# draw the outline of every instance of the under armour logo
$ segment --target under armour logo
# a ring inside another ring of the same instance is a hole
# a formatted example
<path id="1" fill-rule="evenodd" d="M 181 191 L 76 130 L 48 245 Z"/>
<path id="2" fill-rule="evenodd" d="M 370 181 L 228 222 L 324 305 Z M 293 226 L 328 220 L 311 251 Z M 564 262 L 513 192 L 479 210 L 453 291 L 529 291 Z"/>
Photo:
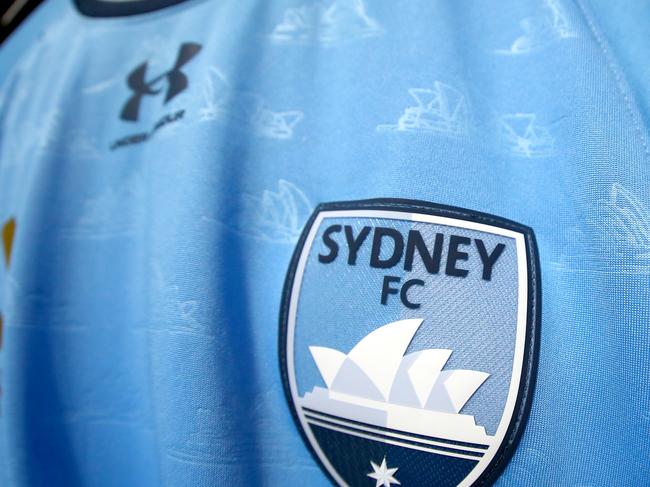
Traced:
<path id="1" fill-rule="evenodd" d="M 133 94 L 127 101 L 123 107 L 120 116 L 121 119 L 129 121 L 137 121 L 139 116 L 140 102 L 144 96 L 154 96 L 160 94 L 163 88 L 160 84 L 165 78 L 167 81 L 167 88 L 164 102 L 165 104 L 187 88 L 188 84 L 188 78 L 180 69 L 186 64 L 201 50 L 202 46 L 196 43 L 184 43 L 180 46 L 176 60 L 172 68 L 168 71 L 148 81 L 146 79 L 148 64 L 147 60 L 141 64 L 130 73 L 127 79 L 127 83 Z"/>

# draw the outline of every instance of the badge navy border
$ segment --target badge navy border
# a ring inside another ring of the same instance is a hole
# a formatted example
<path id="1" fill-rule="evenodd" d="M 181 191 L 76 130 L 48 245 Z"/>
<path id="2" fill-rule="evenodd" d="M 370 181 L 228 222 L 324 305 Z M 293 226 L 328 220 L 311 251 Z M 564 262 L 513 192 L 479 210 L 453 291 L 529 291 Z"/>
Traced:
<path id="1" fill-rule="evenodd" d="M 513 413 L 501 444 L 489 464 L 474 482 L 473 486 L 491 485 L 504 470 L 515 451 L 527 423 L 531 408 L 535 386 L 538 366 L 541 317 L 541 271 L 536 239 L 533 229 L 525 225 L 494 215 L 467 209 L 417 200 L 390 198 L 371 199 L 321 203 L 315 209 L 305 225 L 293 252 L 283 287 L 279 321 L 279 351 L 280 371 L 285 395 L 294 421 L 304 442 L 314 458 L 331 481 L 336 485 L 336 481 L 322 462 L 304 430 L 293 399 L 289 379 L 287 364 L 287 337 L 291 296 L 298 264 L 306 240 L 319 214 L 326 211 L 355 210 L 379 210 L 409 213 L 415 213 L 450 218 L 497 227 L 519 233 L 524 236 L 528 281 L 526 331 L 521 376 Z"/>
<path id="2" fill-rule="evenodd" d="M 132 0 L 125 2 L 119 2 L 103 0 L 74 0 L 74 3 L 80 13 L 89 17 L 118 17 L 136 15 L 148 13 L 184 2 L 186 0 Z"/>

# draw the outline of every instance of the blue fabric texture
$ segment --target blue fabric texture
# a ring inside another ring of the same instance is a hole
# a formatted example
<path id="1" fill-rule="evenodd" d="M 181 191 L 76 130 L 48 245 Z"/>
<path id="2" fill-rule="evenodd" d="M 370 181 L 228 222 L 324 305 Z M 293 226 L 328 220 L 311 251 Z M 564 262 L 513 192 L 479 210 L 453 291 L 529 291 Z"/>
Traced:
<path id="1" fill-rule="evenodd" d="M 427 0 L 399 3 L 376 0 L 189 1 L 154 12 L 123 18 L 82 17 L 70 0 L 48 1 L 0 49 L 0 228 L 16 221 L 10 258 L 0 259 L 0 310 L 3 326 L 0 359 L 0 486 L 216 485 L 329 485 L 300 437 L 284 397 L 278 362 L 278 317 L 284 278 L 297 239 L 314 206 L 320 202 L 382 197 L 418 199 L 495 214 L 533 227 L 538 241 L 542 278 L 541 348 L 535 398 L 520 445 L 498 481 L 499 486 L 575 486 L 650 485 L 650 164 L 647 59 L 647 9 L 624 15 L 613 2 L 577 0 L 477 1 Z"/>

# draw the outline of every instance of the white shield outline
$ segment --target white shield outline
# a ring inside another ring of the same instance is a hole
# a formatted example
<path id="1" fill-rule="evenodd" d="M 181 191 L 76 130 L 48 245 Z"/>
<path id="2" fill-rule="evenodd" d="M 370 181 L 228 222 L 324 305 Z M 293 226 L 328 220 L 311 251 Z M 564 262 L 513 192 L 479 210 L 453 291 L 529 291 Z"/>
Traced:
<path id="1" fill-rule="evenodd" d="M 325 470 L 338 485 L 347 485 L 331 464 L 314 436 L 301 408 L 295 405 L 299 403 L 294 364 L 294 339 L 297 308 L 304 270 L 311 247 L 322 221 L 327 218 L 373 218 L 394 219 L 443 225 L 491 233 L 511 238 L 516 242 L 518 261 L 518 297 L 515 351 L 510 385 L 504 411 L 494 436 L 494 441 L 474 468 L 459 485 L 463 487 L 493 482 L 506 465 L 517 445 L 524 428 L 530 408 L 535 379 L 539 344 L 539 328 L 541 312 L 541 296 L 539 262 L 534 234 L 531 228 L 506 219 L 470 210 L 434 204 L 428 202 L 397 199 L 377 199 L 369 200 L 320 204 L 315 210 L 306 226 L 296 247 L 286 279 L 280 316 L 280 328 L 279 345 L 281 369 L 284 387 L 293 415 L 306 442 Z"/>

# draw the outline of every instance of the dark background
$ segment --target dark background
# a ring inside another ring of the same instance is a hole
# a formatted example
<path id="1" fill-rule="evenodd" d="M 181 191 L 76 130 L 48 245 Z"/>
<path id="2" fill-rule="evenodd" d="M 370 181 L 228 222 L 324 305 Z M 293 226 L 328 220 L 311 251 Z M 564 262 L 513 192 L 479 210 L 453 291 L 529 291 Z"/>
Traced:
<path id="1" fill-rule="evenodd" d="M 42 0 L 10 0 L 0 5 L 0 43 L 2 43 L 19 24 L 31 13 L 34 8 L 40 4 Z"/>

